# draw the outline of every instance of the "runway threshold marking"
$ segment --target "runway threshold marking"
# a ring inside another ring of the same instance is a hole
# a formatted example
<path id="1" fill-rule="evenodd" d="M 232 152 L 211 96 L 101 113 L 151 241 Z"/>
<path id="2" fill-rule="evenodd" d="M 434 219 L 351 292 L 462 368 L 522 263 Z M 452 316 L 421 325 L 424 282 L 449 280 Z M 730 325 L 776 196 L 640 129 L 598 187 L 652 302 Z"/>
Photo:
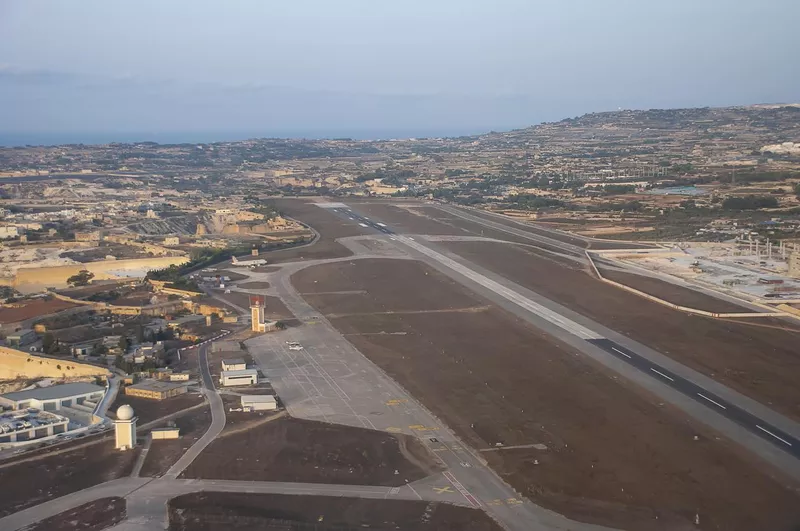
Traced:
<path id="1" fill-rule="evenodd" d="M 452 473 L 448 472 L 444 472 L 443 474 L 453 485 L 470 503 L 474 508 L 478 508 L 482 505 L 477 499 L 477 498 L 470 493 L 455 477 Z"/>
<path id="2" fill-rule="evenodd" d="M 792 445 L 790 442 L 784 439 L 768 430 L 757 424 L 756 423 L 756 427 L 762 431 L 773 437 L 778 440 L 791 447 Z"/>

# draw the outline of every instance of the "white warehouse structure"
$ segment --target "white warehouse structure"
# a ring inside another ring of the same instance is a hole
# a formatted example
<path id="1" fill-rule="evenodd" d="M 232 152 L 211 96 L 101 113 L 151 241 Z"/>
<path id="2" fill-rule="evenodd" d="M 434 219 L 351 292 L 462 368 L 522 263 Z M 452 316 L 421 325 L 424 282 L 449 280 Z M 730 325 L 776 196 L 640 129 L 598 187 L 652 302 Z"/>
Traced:
<path id="1" fill-rule="evenodd" d="M 89 383 L 68 383 L 66 384 L 8 393 L 0 396 L 0 405 L 15 410 L 22 410 L 30 408 L 34 408 L 46 411 L 59 411 L 64 407 L 71 408 L 78 406 L 79 410 L 94 409 L 97 404 L 104 396 L 105 388 Z"/>
<path id="2" fill-rule="evenodd" d="M 277 410 L 277 403 L 275 397 L 271 395 L 241 395 L 241 405 L 244 411 L 256 411 Z"/>
<path id="3" fill-rule="evenodd" d="M 258 371 L 255 369 L 244 369 L 246 370 L 222 371 L 220 375 L 220 384 L 224 386 L 255 385 L 258 381 Z"/>
<path id="4" fill-rule="evenodd" d="M 235 358 L 233 359 L 223 359 L 221 363 L 222 371 L 235 371 L 246 370 L 247 368 L 245 360 L 241 358 Z"/>

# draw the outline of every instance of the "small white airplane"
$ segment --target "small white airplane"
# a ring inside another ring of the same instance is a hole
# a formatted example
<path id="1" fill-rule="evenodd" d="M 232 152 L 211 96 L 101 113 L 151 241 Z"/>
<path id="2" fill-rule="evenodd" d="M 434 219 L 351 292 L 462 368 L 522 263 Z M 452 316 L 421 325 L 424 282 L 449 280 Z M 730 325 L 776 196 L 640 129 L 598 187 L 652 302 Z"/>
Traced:
<path id="1" fill-rule="evenodd" d="M 232 265 L 238 267 L 250 267 L 264 265 L 268 263 L 266 259 L 239 260 L 235 255 L 231 260 Z"/>

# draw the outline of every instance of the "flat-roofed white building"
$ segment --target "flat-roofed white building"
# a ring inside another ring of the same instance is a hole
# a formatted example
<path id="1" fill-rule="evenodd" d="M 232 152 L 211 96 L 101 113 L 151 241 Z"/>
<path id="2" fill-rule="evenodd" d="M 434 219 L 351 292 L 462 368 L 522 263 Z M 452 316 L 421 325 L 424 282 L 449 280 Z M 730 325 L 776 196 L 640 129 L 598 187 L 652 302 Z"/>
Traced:
<path id="1" fill-rule="evenodd" d="M 70 407 L 86 405 L 92 408 L 104 397 L 105 388 L 89 383 L 68 383 L 59 385 L 9 393 L 0 396 L 0 405 L 6 406 L 16 410 L 31 408 L 35 408 L 46 411 L 57 411 L 64 407 Z"/>
<path id="2" fill-rule="evenodd" d="M 223 359 L 221 363 L 223 371 L 235 371 L 246 370 L 247 366 L 245 360 L 241 358 L 232 358 L 230 359 Z"/>
<path id="3" fill-rule="evenodd" d="M 276 410 L 278 406 L 275 397 L 271 395 L 243 395 L 241 398 L 241 404 L 243 409 L 247 411 L 259 411 Z"/>
<path id="4" fill-rule="evenodd" d="M 220 385 L 225 386 L 255 385 L 258 381 L 258 371 L 255 369 L 244 369 L 246 370 L 226 371 L 221 372 L 220 379 Z"/>

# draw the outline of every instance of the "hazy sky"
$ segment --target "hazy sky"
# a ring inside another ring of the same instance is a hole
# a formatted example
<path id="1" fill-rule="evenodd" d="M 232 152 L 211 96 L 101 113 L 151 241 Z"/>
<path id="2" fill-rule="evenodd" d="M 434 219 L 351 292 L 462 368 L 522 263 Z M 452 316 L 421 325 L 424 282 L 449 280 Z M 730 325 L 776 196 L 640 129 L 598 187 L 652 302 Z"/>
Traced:
<path id="1" fill-rule="evenodd" d="M 800 101 L 800 30 L 800 1 L 794 0 L 321 0 L 244 0 L 211 2 L 202 0 L 84 0 L 78 1 L 0 0 L 0 132 L 97 131 L 246 131 L 449 130 L 514 127 L 618 107 L 641 108 Z"/>

